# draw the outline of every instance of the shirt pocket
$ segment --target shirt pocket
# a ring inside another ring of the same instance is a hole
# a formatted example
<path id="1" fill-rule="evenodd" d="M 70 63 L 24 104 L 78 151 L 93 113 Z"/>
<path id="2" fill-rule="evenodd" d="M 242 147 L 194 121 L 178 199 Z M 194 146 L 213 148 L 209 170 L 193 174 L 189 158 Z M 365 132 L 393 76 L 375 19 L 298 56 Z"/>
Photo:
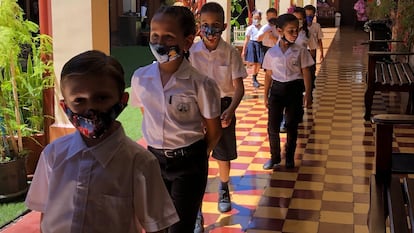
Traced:
<path id="1" fill-rule="evenodd" d="M 217 74 L 215 76 L 217 77 L 212 77 L 216 82 L 219 87 L 221 90 L 226 89 L 229 87 L 229 84 L 232 85 L 232 82 L 231 73 L 228 65 L 221 65 L 216 68 L 217 70 L 216 69 Z"/>
<path id="2" fill-rule="evenodd" d="M 132 227 L 133 213 L 133 206 L 132 197 L 123 197 L 108 195 L 102 195 L 99 199 L 99 210 L 93 213 L 94 223 L 96 227 L 96 232 L 129 232 L 131 225 Z M 97 223 L 106 223 L 104 224 L 95 224 Z"/>
<path id="3" fill-rule="evenodd" d="M 296 56 L 290 56 L 292 57 L 288 58 L 287 64 L 288 68 L 288 76 L 291 76 L 296 74 L 301 73 L 301 66 L 300 59 L 299 55 L 294 55 Z"/>
<path id="4" fill-rule="evenodd" d="M 173 95 L 171 96 L 170 97 L 168 107 L 168 111 L 171 115 L 171 117 L 175 120 L 179 122 L 181 121 L 185 122 L 189 120 L 194 118 L 198 111 L 198 109 L 196 101 L 193 97 L 181 95 Z"/>

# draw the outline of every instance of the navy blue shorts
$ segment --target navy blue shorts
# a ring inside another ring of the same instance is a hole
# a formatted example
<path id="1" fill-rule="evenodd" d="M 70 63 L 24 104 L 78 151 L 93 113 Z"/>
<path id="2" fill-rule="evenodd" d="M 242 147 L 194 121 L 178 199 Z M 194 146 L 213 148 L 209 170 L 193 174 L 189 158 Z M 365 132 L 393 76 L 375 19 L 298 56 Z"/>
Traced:
<path id="1" fill-rule="evenodd" d="M 212 155 L 212 157 L 216 159 L 217 160 L 224 161 L 228 161 L 233 160 L 237 158 L 236 135 L 236 129 L 235 131 L 236 122 L 236 118 L 234 115 L 231 124 L 227 127 L 222 129 L 222 135 L 218 143 L 214 149 Z M 233 99 L 229 97 L 225 97 L 221 99 L 221 112 L 222 112 L 230 106 L 232 100 Z"/>
<path id="2" fill-rule="evenodd" d="M 250 40 L 247 45 L 247 47 L 245 55 L 245 61 L 253 63 L 260 63 L 260 65 L 263 61 L 264 54 L 263 53 L 261 42 L 255 41 Z"/>

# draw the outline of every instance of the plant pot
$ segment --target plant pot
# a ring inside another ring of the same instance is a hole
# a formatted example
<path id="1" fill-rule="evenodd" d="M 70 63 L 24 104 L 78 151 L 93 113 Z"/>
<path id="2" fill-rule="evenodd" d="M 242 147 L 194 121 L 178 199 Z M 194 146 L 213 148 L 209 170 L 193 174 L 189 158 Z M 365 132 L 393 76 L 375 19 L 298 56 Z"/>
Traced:
<path id="1" fill-rule="evenodd" d="M 22 138 L 23 144 L 24 149 L 28 151 L 26 158 L 25 167 L 26 165 L 26 173 L 30 179 L 34 173 L 41 153 L 44 148 L 46 144 L 46 138 L 44 134 L 37 134 L 30 137 L 24 137 Z"/>
<path id="2" fill-rule="evenodd" d="M 0 200 L 8 199 L 19 196 L 26 193 L 28 189 L 27 179 L 25 167 L 25 158 L 18 158 L 20 159 L 13 160 L 6 162 L 0 163 Z"/>

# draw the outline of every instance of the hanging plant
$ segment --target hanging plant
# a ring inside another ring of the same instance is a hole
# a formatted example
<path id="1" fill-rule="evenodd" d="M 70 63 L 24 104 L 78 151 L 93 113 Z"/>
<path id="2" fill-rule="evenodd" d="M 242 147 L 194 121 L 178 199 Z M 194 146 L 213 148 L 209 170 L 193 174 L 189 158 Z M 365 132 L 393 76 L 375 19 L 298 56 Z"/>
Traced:
<path id="1" fill-rule="evenodd" d="M 414 1 L 412 0 L 399 0 L 398 2 L 398 6 L 396 18 L 396 24 L 395 24 L 397 28 L 396 32 L 397 34 L 397 39 L 404 41 L 405 43 L 401 44 L 399 49 L 405 51 L 410 51 L 413 46 L 414 36 Z"/>
<path id="2" fill-rule="evenodd" d="M 392 13 L 396 8 L 396 4 L 394 0 L 375 0 L 368 2 L 367 6 L 368 10 L 368 14 L 369 20 L 380 20 L 389 19 Z"/>

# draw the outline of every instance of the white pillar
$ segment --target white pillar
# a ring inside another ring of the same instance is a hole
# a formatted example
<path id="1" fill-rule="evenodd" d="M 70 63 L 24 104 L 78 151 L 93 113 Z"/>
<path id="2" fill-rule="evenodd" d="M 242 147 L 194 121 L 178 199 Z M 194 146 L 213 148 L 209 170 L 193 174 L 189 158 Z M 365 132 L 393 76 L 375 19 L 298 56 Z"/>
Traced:
<path id="1" fill-rule="evenodd" d="M 258 0 L 260 1 L 256 1 L 256 9 L 262 12 L 262 21 L 261 23 L 262 25 L 267 23 L 266 20 L 266 12 L 270 7 L 271 3 L 270 0 Z"/>
<path id="2" fill-rule="evenodd" d="M 280 0 L 279 5 L 279 11 L 278 13 L 279 15 L 287 13 L 288 8 L 290 7 L 290 0 Z"/>
<path id="3" fill-rule="evenodd" d="M 60 125 L 69 123 L 60 107 L 58 102 L 61 97 L 60 90 L 60 74 L 63 66 L 69 59 L 78 54 L 85 51 L 94 49 L 99 50 L 107 54 L 110 54 L 109 11 L 109 1 L 93 0 L 73 0 L 69 1 L 51 1 L 52 23 L 53 51 L 54 68 L 57 80 L 55 91 L 57 96 L 55 100 L 55 125 Z M 54 126 L 51 129 L 52 132 Z"/>
<path id="4" fill-rule="evenodd" d="M 230 23 L 231 13 L 231 1 L 229 0 L 207 0 L 207 2 L 216 2 L 222 6 L 224 10 L 225 14 L 225 23 L 227 23 L 227 27 L 225 31 L 223 31 L 222 36 L 222 37 L 226 42 L 230 43 L 231 41 L 231 27 Z"/>

